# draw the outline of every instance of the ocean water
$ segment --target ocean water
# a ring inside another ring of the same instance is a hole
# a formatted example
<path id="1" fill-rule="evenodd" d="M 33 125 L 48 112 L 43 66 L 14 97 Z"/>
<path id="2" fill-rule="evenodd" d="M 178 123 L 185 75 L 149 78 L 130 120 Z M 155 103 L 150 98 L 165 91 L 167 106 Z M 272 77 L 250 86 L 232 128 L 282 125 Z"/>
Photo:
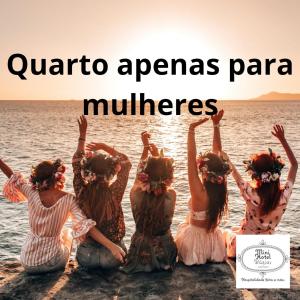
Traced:
<path id="1" fill-rule="evenodd" d="M 72 178 L 71 159 L 77 145 L 78 132 L 76 119 L 83 111 L 82 101 L 0 101 L 0 156 L 15 170 L 21 171 L 26 175 L 30 174 L 31 166 L 43 160 L 48 159 L 62 158 L 67 166 L 67 180 L 66 190 L 72 192 Z M 135 227 L 132 216 L 129 198 L 129 191 L 132 185 L 142 148 L 140 137 L 141 131 L 148 130 L 152 135 L 152 139 L 160 148 L 164 148 L 166 153 L 174 157 L 176 163 L 174 188 L 177 192 L 177 201 L 175 215 L 173 221 L 172 230 L 175 234 L 178 225 L 186 218 L 189 193 L 187 180 L 186 145 L 188 123 L 198 119 L 187 112 L 179 116 L 162 116 L 158 114 L 154 116 L 89 116 L 89 124 L 87 142 L 104 142 L 127 154 L 132 162 L 133 166 L 125 195 L 123 199 L 123 208 L 125 216 L 126 232 L 125 242 L 128 246 Z M 270 134 L 272 123 L 281 122 L 286 127 L 286 137 L 299 160 L 300 158 L 300 140 L 299 136 L 300 120 L 300 102 L 269 102 L 228 101 L 218 104 L 225 109 L 225 114 L 221 129 L 223 147 L 247 180 L 242 163 L 251 154 L 269 147 L 281 154 L 287 163 L 285 154 L 278 141 Z M 28 230 L 27 203 L 17 204 L 10 203 L 0 195 L 0 260 L 17 258 Z M 278 231 L 291 234 L 291 245 L 300 245 L 300 232 L 299 228 L 300 214 L 300 179 L 299 174 L 286 212 L 279 226 Z M 229 193 L 229 219 L 222 222 L 223 228 L 238 225 L 244 213 L 244 203 L 231 177 L 229 177 L 228 187 Z M 198 128 L 196 132 L 197 147 L 198 153 L 211 149 L 212 139 L 212 126 L 210 121 Z M 288 167 L 284 167 L 281 181 L 285 182 Z M 0 177 L 1 188 L 6 179 L 1 172 Z"/>

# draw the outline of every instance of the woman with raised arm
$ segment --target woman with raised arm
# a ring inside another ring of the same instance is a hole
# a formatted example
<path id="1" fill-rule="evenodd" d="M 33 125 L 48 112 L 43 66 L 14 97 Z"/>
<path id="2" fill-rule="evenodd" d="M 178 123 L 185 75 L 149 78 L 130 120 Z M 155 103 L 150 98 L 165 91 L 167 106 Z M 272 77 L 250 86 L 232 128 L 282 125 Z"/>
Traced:
<path id="1" fill-rule="evenodd" d="M 20 260 L 27 273 L 39 273 L 50 272 L 64 269 L 69 259 L 69 255 L 71 250 L 72 240 L 69 230 L 63 230 L 63 227 L 70 215 L 73 223 L 73 237 L 80 240 L 84 239 L 86 235 L 90 235 L 94 240 L 101 244 L 105 243 L 106 239 L 95 227 L 96 223 L 91 219 L 87 219 L 78 206 L 73 195 L 63 191 L 65 180 L 64 173 L 66 169 L 60 158 L 54 161 L 44 161 L 32 168 L 30 179 L 30 183 L 25 180 L 21 173 L 13 172 L 11 168 L 0 159 L 0 169 L 9 179 L 5 185 L 3 191 L 3 195 L 12 202 L 19 202 L 28 201 L 28 213 L 30 230 L 22 247 Z"/>
<path id="2" fill-rule="evenodd" d="M 108 269 L 117 267 L 124 262 L 126 252 L 126 248 L 123 242 L 123 238 L 125 234 L 125 226 L 123 212 L 121 204 L 123 196 L 128 180 L 129 172 L 131 168 L 131 164 L 127 156 L 117 151 L 113 148 L 103 143 L 92 143 L 86 146 L 88 152 L 85 152 L 85 143 L 87 127 L 87 119 L 82 115 L 78 121 L 79 127 L 79 134 L 78 146 L 73 158 L 73 167 L 74 177 L 73 184 L 79 206 L 87 216 L 96 221 L 96 226 L 106 238 L 106 243 L 101 245 L 97 244 L 92 238 L 90 238 L 81 243 L 77 251 L 77 259 L 80 265 L 89 268 L 96 268 L 98 267 Z M 105 154 L 98 151 L 102 150 Z"/>
<path id="3" fill-rule="evenodd" d="M 280 181 L 281 171 L 284 166 L 284 164 L 280 157 L 275 154 L 270 148 L 268 152 L 264 152 L 252 155 L 250 160 L 243 161 L 246 167 L 246 171 L 251 175 L 252 182 L 245 182 L 233 164 L 229 162 L 233 171 L 233 176 L 240 190 L 241 194 L 245 201 L 245 215 L 239 227 L 232 228 L 232 231 L 226 231 L 226 237 L 227 253 L 229 257 L 236 257 L 236 234 L 273 234 L 285 211 L 292 192 L 292 188 L 294 184 L 298 168 L 298 164 L 293 152 L 290 147 L 285 137 L 284 128 L 276 124 L 273 128 L 272 134 L 277 138 L 283 147 L 290 163 L 290 167 L 285 185 L 281 188 Z"/>
<path id="4" fill-rule="evenodd" d="M 209 261 L 212 262 L 223 262 L 226 258 L 226 252 L 225 243 L 221 229 L 218 226 L 223 216 L 227 210 L 227 176 L 230 172 L 229 164 L 219 155 L 222 149 L 220 134 L 219 123 L 223 116 L 223 109 L 218 114 L 212 117 L 214 130 L 213 139 L 213 148 L 212 152 L 208 152 L 196 158 L 195 128 L 209 120 L 207 117 L 190 125 L 188 135 L 188 177 L 191 196 L 189 203 L 189 213 L 185 223 L 180 225 L 175 239 L 177 245 L 179 260 L 188 265 L 193 265 L 204 264 Z"/>
<path id="5" fill-rule="evenodd" d="M 131 206 L 136 226 L 136 230 L 132 237 L 126 264 L 123 269 L 126 273 L 145 272 L 150 272 L 156 270 L 173 270 L 175 266 L 177 254 L 177 249 L 170 230 L 174 213 L 176 198 L 176 193 L 171 187 L 173 179 L 173 159 L 164 156 L 162 152 L 159 154 L 156 145 L 148 143 L 150 136 L 147 132 L 143 132 L 141 136 L 143 145 L 143 150 L 140 162 L 138 167 L 136 179 L 130 193 Z"/>

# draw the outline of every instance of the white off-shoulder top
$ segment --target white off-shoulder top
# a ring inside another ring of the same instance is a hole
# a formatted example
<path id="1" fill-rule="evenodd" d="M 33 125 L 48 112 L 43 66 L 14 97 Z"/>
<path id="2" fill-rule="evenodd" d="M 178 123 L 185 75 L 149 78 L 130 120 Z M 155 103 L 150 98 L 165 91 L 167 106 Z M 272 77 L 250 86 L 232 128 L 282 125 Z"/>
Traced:
<path id="1" fill-rule="evenodd" d="M 83 238 L 93 226 L 97 225 L 94 221 L 86 218 L 76 203 L 75 198 L 72 194 L 67 194 L 59 199 L 54 205 L 48 208 L 43 205 L 39 196 L 39 192 L 33 189 L 27 182 L 20 173 L 14 173 L 4 186 L 3 193 L 6 198 L 12 202 L 17 202 L 28 201 L 28 207 L 30 231 L 22 247 L 20 260 L 23 265 L 30 266 L 37 266 L 45 263 L 55 256 L 62 247 L 64 247 L 64 242 L 61 237 L 63 227 L 69 217 L 72 219 L 73 238 Z"/>

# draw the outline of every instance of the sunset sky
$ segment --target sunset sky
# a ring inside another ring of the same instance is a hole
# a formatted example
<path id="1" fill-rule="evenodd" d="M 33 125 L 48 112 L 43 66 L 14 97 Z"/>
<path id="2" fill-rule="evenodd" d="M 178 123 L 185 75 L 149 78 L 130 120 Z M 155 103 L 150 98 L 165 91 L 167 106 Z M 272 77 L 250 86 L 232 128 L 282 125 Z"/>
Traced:
<path id="1" fill-rule="evenodd" d="M 68 0 L 60 1 L 20 0 L 0 1 L 0 99 L 72 99 L 95 98 L 128 98 L 131 92 L 145 92 L 148 97 L 156 99 L 184 97 L 205 99 L 209 98 L 245 99 L 273 91 L 299 93 L 300 55 L 299 15 L 300 1 L 295 0 L 215 1 L 194 1 L 190 0 L 180 1 L 108 1 L 90 0 L 84 1 Z M 7 58 L 14 53 L 22 53 L 28 58 L 55 58 L 81 58 L 82 54 L 93 59 L 104 57 L 109 63 L 109 72 L 104 76 L 83 76 L 78 70 L 74 76 L 32 76 L 27 72 L 28 80 L 21 80 L 7 71 Z M 134 76 L 121 76 L 117 74 L 118 59 L 125 58 L 148 58 L 152 60 L 158 58 L 184 58 L 188 61 L 193 58 L 220 58 L 220 74 L 215 76 L 167 76 L 149 75 L 144 77 L 140 83 L 136 83 Z M 277 74 L 277 65 L 273 65 L 273 76 L 241 76 L 233 83 L 229 82 L 228 59 L 240 57 L 246 61 L 251 58 L 290 58 L 293 62 L 293 76 L 281 76 Z"/>

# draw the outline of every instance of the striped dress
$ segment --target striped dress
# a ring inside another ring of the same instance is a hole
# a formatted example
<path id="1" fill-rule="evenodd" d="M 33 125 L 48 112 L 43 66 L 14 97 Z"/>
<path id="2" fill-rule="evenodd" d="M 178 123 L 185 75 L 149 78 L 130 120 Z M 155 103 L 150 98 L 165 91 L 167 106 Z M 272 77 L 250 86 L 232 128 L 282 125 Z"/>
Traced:
<path id="1" fill-rule="evenodd" d="M 83 238 L 96 223 L 90 219 L 87 219 L 78 207 L 76 203 L 75 198 L 72 194 L 67 194 L 62 197 L 52 206 L 48 208 L 43 205 L 37 190 L 33 190 L 31 184 L 30 186 L 20 173 L 14 173 L 4 186 L 3 192 L 4 196 L 12 202 L 19 202 L 28 201 L 28 211 L 30 230 L 22 247 L 20 260 L 23 265 L 28 266 L 38 266 L 46 263 L 52 259 L 64 247 L 64 242 L 61 237 L 63 227 L 69 217 L 72 219 L 73 238 Z"/>

